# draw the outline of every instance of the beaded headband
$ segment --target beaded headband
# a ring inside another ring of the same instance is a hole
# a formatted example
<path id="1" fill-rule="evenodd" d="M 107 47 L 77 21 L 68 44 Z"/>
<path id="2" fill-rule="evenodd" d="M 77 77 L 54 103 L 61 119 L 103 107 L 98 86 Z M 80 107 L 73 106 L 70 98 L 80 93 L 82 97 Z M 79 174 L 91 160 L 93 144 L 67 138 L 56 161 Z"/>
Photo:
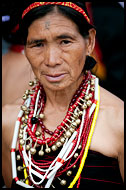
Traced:
<path id="1" fill-rule="evenodd" d="M 31 10 L 37 7 L 43 6 L 46 5 L 59 5 L 66 6 L 72 8 L 82 14 L 90 25 L 90 19 L 89 18 L 83 9 L 75 4 L 71 2 L 35 2 L 33 3 L 27 7 L 24 11 L 22 15 L 22 20 L 26 14 Z"/>

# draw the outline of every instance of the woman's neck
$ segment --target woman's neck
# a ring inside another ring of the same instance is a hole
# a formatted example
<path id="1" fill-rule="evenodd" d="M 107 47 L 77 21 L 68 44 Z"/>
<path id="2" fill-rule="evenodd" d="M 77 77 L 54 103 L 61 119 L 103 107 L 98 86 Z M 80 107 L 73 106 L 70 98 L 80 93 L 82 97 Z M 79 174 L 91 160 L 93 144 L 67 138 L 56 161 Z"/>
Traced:
<path id="1" fill-rule="evenodd" d="M 83 79 L 83 76 L 81 76 L 77 81 L 65 89 L 58 91 L 51 91 L 50 89 L 44 88 L 46 95 L 46 106 L 50 106 L 56 109 L 58 109 L 62 111 L 66 110 L 67 109 L 68 109 L 70 103 L 72 99 L 72 98 L 76 91 L 79 87 Z"/>

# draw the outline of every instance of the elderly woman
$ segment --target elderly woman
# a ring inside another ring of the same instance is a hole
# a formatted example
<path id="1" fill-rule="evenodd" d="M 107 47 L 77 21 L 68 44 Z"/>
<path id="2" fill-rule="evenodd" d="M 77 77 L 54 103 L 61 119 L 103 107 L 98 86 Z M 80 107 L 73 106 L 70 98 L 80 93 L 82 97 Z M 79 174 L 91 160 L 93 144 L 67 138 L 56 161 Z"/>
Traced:
<path id="1" fill-rule="evenodd" d="M 3 111 L 2 160 L 3 158 L 2 167 L 4 180 L 7 187 L 36 188 L 71 188 L 75 187 L 80 188 L 84 186 L 89 188 L 94 187 L 117 187 L 123 184 L 124 171 L 123 132 L 123 102 L 112 94 L 99 86 L 97 77 L 91 74 L 90 69 L 96 63 L 90 56 L 93 50 L 95 43 L 95 28 L 91 24 L 84 4 L 78 2 L 74 3 L 70 2 L 36 2 L 26 5 L 22 15 L 21 26 L 25 47 L 25 54 L 29 62 L 36 77 L 35 81 L 30 81 L 28 85 L 32 86 L 32 90 L 26 90 L 23 96 L 23 101 L 19 99 L 19 103 L 3 106 Z"/>

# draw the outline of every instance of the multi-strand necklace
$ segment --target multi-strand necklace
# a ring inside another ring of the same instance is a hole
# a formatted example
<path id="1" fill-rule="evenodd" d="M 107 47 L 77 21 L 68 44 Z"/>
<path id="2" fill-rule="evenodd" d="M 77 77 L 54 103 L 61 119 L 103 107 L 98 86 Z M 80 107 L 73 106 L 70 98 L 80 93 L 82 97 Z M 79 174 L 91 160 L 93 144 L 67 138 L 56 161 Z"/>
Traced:
<path id="1" fill-rule="evenodd" d="M 60 185 L 66 185 L 72 188 L 78 179 L 77 187 L 79 187 L 80 181 L 80 175 L 87 155 L 91 140 L 94 128 L 98 113 L 98 79 L 93 75 L 89 71 L 84 76 L 81 84 L 78 89 L 75 93 L 69 105 L 69 107 L 65 117 L 61 123 L 57 127 L 53 132 L 47 129 L 43 122 L 45 117 L 44 113 L 44 109 L 46 102 L 46 96 L 42 85 L 37 80 L 28 82 L 30 86 L 33 86 L 32 90 L 26 90 L 23 96 L 24 101 L 19 112 L 17 122 L 16 120 L 14 135 L 12 143 L 11 153 L 12 161 L 12 169 L 13 177 L 18 185 L 25 187 L 39 187 L 37 188 L 46 187 L 44 188 L 54 187 L 53 184 L 57 178 L 59 181 Z M 65 179 L 61 179 L 62 175 L 66 172 L 69 177 L 72 173 L 72 168 L 75 168 L 79 160 L 80 162 L 79 168 L 75 177 L 70 186 Z M 19 150 L 20 154 L 17 156 L 17 160 L 23 159 L 23 165 L 16 167 L 16 145 L 18 140 L 19 142 Z M 22 170 L 24 171 L 24 181 L 19 180 L 16 172 Z M 46 133 L 51 137 L 46 138 Z M 51 156 L 53 151 L 55 156 Z M 79 150 L 79 153 L 76 151 Z M 41 131 L 37 129 L 41 129 Z"/>

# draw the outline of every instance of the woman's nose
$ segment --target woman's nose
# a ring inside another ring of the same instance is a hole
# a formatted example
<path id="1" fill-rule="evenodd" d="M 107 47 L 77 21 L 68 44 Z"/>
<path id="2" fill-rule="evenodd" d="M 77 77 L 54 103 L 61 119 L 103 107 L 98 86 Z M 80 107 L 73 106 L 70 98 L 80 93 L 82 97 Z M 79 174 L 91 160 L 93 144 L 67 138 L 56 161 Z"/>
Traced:
<path id="1" fill-rule="evenodd" d="M 47 53 L 47 60 L 46 58 L 47 62 L 46 60 L 46 65 L 49 66 L 53 67 L 60 64 L 60 49 L 59 51 L 58 47 L 56 47 L 52 46 L 48 48 Z"/>

